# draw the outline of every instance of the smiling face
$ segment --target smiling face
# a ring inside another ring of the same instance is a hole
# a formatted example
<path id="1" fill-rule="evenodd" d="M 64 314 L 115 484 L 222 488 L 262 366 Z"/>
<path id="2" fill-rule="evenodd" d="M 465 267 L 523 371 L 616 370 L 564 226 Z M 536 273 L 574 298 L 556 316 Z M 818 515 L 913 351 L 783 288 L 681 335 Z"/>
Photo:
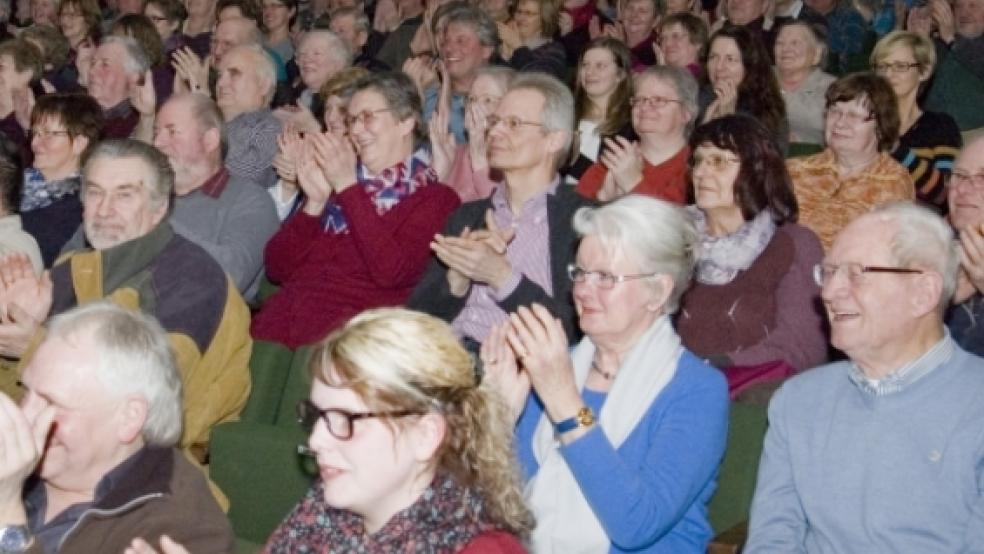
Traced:
<path id="1" fill-rule="evenodd" d="M 984 0 L 956 0 L 953 8 L 956 30 L 959 35 L 966 38 L 976 38 L 984 34 Z"/>
<path id="2" fill-rule="evenodd" d="M 972 225 L 976 226 L 984 223 L 984 189 L 979 189 L 969 182 L 958 184 L 952 177 L 947 187 L 950 223 L 958 230 Z M 959 174 L 970 176 L 984 175 L 984 139 L 978 139 L 966 145 L 955 161 L 953 171 Z"/>
<path id="3" fill-rule="evenodd" d="M 686 69 L 689 65 L 699 63 L 700 46 L 692 41 L 692 37 L 685 27 L 678 22 L 664 27 L 658 39 L 660 47 L 665 55 L 667 65 Z"/>
<path id="4" fill-rule="evenodd" d="M 543 109 L 545 101 L 541 93 L 528 89 L 517 89 L 509 92 L 503 97 L 495 111 L 495 116 L 503 121 L 495 125 L 488 128 L 487 140 L 490 166 L 505 172 L 526 170 L 534 168 L 552 166 L 557 147 L 551 139 L 552 133 L 548 133 L 542 126 L 535 124 L 543 122 Z M 516 129 L 511 129 L 503 122 L 512 119 L 528 123 L 517 125 Z"/>
<path id="5" fill-rule="evenodd" d="M 43 343 L 24 372 L 22 378 L 26 392 L 21 404 L 25 415 L 30 422 L 48 405 L 55 406 L 55 421 L 38 472 L 48 486 L 73 493 L 92 494 L 101 478 L 123 460 L 128 452 L 125 442 L 131 439 L 124 431 L 123 399 L 111 395 L 95 376 L 98 374 L 100 358 L 91 338 L 91 332 L 80 331 L 65 337 L 52 337 Z"/>
<path id="6" fill-rule="evenodd" d="M 887 80 L 898 98 L 907 98 L 918 93 L 920 83 L 928 79 L 932 73 L 932 68 L 925 68 L 918 66 L 913 50 L 907 46 L 899 44 L 892 48 L 881 58 L 876 60 L 875 67 L 877 74 Z M 890 67 L 900 63 L 908 68 L 898 71 Z"/>
<path id="7" fill-rule="evenodd" d="M 707 61 L 707 72 L 711 83 L 716 86 L 725 81 L 732 83 L 736 87 L 741 84 L 745 76 L 745 71 L 742 54 L 735 40 L 729 37 L 719 36 L 711 43 Z"/>
<path id="8" fill-rule="evenodd" d="M 349 134 L 361 161 L 375 174 L 406 159 L 412 153 L 415 120 L 411 117 L 399 122 L 382 93 L 367 88 L 354 94 L 348 105 L 349 116 L 355 119 L 349 129 Z"/>
<path id="9" fill-rule="evenodd" d="M 777 37 L 775 47 L 776 65 L 781 73 L 791 74 L 808 71 L 819 64 L 822 52 L 818 47 L 810 31 L 802 25 L 794 25 L 790 24 L 782 27 Z"/>
<path id="10" fill-rule="evenodd" d="M 88 30 L 85 18 L 78 4 L 66 4 L 60 10 L 58 14 L 56 23 L 58 27 L 73 46 L 79 41 L 88 35 Z"/>
<path id="11" fill-rule="evenodd" d="M 90 162 L 83 178 L 83 223 L 86 239 L 96 250 L 105 250 L 148 234 L 167 214 L 167 200 L 156 200 L 151 197 L 150 185 L 151 169 L 140 158 L 114 158 L 103 156 Z"/>
<path id="12" fill-rule="evenodd" d="M 339 61 L 338 57 L 332 55 L 330 51 L 332 44 L 323 34 L 315 33 L 309 33 L 303 38 L 297 51 L 295 57 L 300 73 L 301 80 L 308 89 L 316 91 L 330 78 L 336 73 L 343 68 L 343 64 Z"/>
<path id="13" fill-rule="evenodd" d="M 330 507 L 348 510 L 364 517 L 368 526 L 378 527 L 415 500 L 415 480 L 424 465 L 415 453 L 412 430 L 406 427 L 415 425 L 411 418 L 401 418 L 398 424 L 378 418 L 364 418 L 353 422 L 352 435 L 348 440 L 340 440 L 330 433 L 323 417 L 319 418 L 308 439 L 308 444 L 316 456 L 320 476 L 324 483 L 324 500 Z M 354 413 L 362 413 L 371 411 L 365 402 L 351 389 L 331 386 L 316 378 L 312 385 L 310 400 L 318 409 L 339 409 Z"/>
<path id="14" fill-rule="evenodd" d="M 649 328 L 661 312 L 662 306 L 654 290 L 654 285 L 649 279 L 634 279 L 615 284 L 611 289 L 602 289 L 587 279 L 582 282 L 574 282 L 573 295 L 581 329 L 594 341 L 612 344 L 621 344 L 631 337 L 636 337 Z M 596 237 L 589 235 L 581 239 L 576 258 L 577 266 L 587 271 L 608 273 L 614 275 L 634 275 L 642 272 L 629 253 L 621 251 L 612 252 Z"/>
<path id="15" fill-rule="evenodd" d="M 623 6 L 620 16 L 620 20 L 625 30 L 626 34 L 632 47 L 636 44 L 650 35 L 657 21 L 658 12 L 657 14 L 654 4 L 651 0 L 628 0 Z"/>
<path id="16" fill-rule="evenodd" d="M 693 162 L 691 172 L 696 206 L 706 213 L 715 213 L 730 214 L 741 220 L 741 209 L 737 204 L 734 187 L 741 168 L 740 157 L 734 152 L 719 148 L 708 142 L 697 147 L 692 154 Z"/>
<path id="17" fill-rule="evenodd" d="M 459 22 L 451 22 L 445 28 L 441 50 L 449 76 L 455 81 L 469 84 L 474 77 L 475 71 L 488 63 L 493 51 L 492 46 L 483 46 L 473 25 Z"/>
<path id="18" fill-rule="evenodd" d="M 160 35 L 162 40 L 165 41 L 172 36 L 179 26 L 179 22 L 169 20 L 165 15 L 162 9 L 156 3 L 148 3 L 144 9 L 144 15 L 149 18 Z"/>
<path id="19" fill-rule="evenodd" d="M 274 84 L 264 79 L 259 70 L 252 63 L 256 60 L 250 53 L 240 49 L 234 49 L 223 56 L 218 68 L 218 79 L 216 85 L 216 101 L 227 121 L 231 121 L 240 114 L 256 111 L 266 106 L 266 98 Z"/>
<path id="20" fill-rule="evenodd" d="M 54 179 L 67 177 L 78 172 L 80 155 L 88 145 L 88 138 L 81 136 L 72 138 L 66 131 L 62 121 L 55 117 L 47 117 L 36 123 L 32 130 L 31 147 L 34 157 L 33 166 L 42 172 L 46 179 Z"/>
<path id="21" fill-rule="evenodd" d="M 264 27 L 270 32 L 283 31 L 288 28 L 290 20 L 296 11 L 296 8 L 291 8 L 284 4 L 276 0 L 263 0 L 262 5 L 262 19 Z"/>
<path id="22" fill-rule="evenodd" d="M 32 20 L 35 25 L 47 25 L 53 27 L 57 25 L 57 3 L 53 0 L 30 0 L 30 12 Z"/>
<path id="23" fill-rule="evenodd" d="M 662 137 L 676 137 L 683 138 L 686 127 L 692 117 L 680 101 L 680 97 L 672 83 L 657 78 L 649 77 L 636 79 L 634 98 L 637 99 L 632 109 L 632 115 L 633 129 L 640 135 L 652 133 Z M 673 100 L 660 107 L 651 107 L 637 100 L 641 98 L 658 98 Z"/>
<path id="24" fill-rule="evenodd" d="M 765 12 L 765 4 L 764 0 L 727 0 L 726 4 L 728 21 L 736 25 L 746 25 L 763 16 Z"/>
<path id="25" fill-rule="evenodd" d="M 627 77 L 626 73 L 618 66 L 612 52 L 606 48 L 593 48 L 583 54 L 578 73 L 578 79 L 581 87 L 590 98 L 606 98 L 613 93 L 621 81 Z"/>
<path id="26" fill-rule="evenodd" d="M 334 16 L 331 20 L 330 25 L 331 30 L 337 34 L 347 45 L 352 53 L 358 54 L 368 39 L 367 32 L 356 29 L 355 16 L 351 15 Z"/>
<path id="27" fill-rule="evenodd" d="M 860 97 L 850 101 L 836 103 L 828 108 L 825 117 L 825 142 L 837 155 L 850 155 L 854 156 L 867 154 L 873 156 L 878 150 L 878 142 L 875 122 L 870 104 L 866 97 Z"/>
<path id="28" fill-rule="evenodd" d="M 538 0 L 523 0 L 517 3 L 513 18 L 520 36 L 525 40 L 535 38 L 539 38 L 542 34 L 541 6 Z"/>

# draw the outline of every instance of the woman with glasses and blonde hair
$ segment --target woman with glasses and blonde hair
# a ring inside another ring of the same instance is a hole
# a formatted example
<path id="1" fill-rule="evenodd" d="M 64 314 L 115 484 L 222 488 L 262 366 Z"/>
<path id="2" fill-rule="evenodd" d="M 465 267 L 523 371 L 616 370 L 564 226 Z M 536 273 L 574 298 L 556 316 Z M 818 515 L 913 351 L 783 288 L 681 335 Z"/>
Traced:
<path id="1" fill-rule="evenodd" d="M 280 286 L 253 317 L 251 330 L 255 338 L 277 342 L 292 348 L 315 342 L 356 314 L 371 307 L 403 304 L 422 274 L 430 257 L 430 241 L 441 231 L 448 216 L 460 203 L 454 191 L 439 182 L 422 141 L 421 101 L 415 86 L 406 74 L 391 72 L 368 75 L 353 85 L 345 119 L 348 132 L 340 137 L 332 132 L 306 134 L 296 165 L 297 182 L 304 195 L 303 201 L 264 248 L 267 279 Z"/>
<path id="2" fill-rule="evenodd" d="M 573 282 L 573 298 L 585 338 L 570 351 L 563 324 L 539 304 L 521 308 L 493 330 L 480 349 L 487 379 L 497 384 L 517 420 L 516 437 L 520 461 L 527 479 L 526 496 L 538 523 L 532 537 L 532 551 L 573 553 L 660 552 L 704 554 L 712 534 L 705 507 L 716 487 L 717 469 L 725 448 L 728 412 L 725 378 L 683 347 L 670 319 L 690 281 L 697 250 L 697 232 L 683 207 L 640 195 L 629 195 L 599 208 L 581 208 L 574 217 L 574 228 L 582 238 L 569 274 Z"/>
<path id="3" fill-rule="evenodd" d="M 771 388 L 793 373 L 817 366 L 826 361 L 827 343 L 817 287 L 813 283 L 812 268 L 823 258 L 823 250 L 814 232 L 797 224 L 798 208 L 784 160 L 775 139 L 764 126 L 749 116 L 735 115 L 719 118 L 697 128 L 691 139 L 691 177 L 695 204 L 687 208 L 696 223 L 701 243 L 693 285 L 684 296 L 676 325 L 685 346 L 721 369 L 727 376 L 733 398 L 757 383 L 771 382 Z"/>
<path id="4" fill-rule="evenodd" d="M 519 539 L 528 535 L 534 522 L 522 499 L 518 467 L 512 452 L 512 428 L 508 409 L 490 384 L 478 385 L 473 357 L 462 347 L 447 323 L 428 315 L 402 309 L 376 309 L 358 315 L 316 347 L 311 359 L 312 386 L 310 396 L 298 406 L 300 420 L 312 430 L 305 451 L 316 459 L 321 478 L 272 536 L 265 547 L 266 553 L 327 552 L 403 552 L 413 543 L 430 552 L 465 553 L 525 553 Z"/>
<path id="5" fill-rule="evenodd" d="M 656 66 L 634 76 L 634 94 L 630 100 L 633 130 L 640 137 L 637 142 L 620 137 L 606 138 L 599 160 L 584 173 L 577 186 L 577 192 L 588 198 L 607 201 L 629 193 L 643 194 L 682 204 L 686 202 L 687 195 L 686 168 L 690 150 L 687 145 L 687 137 L 698 114 L 698 83 L 687 70 L 668 66 Z"/>
<path id="6" fill-rule="evenodd" d="M 791 159 L 787 163 L 799 207 L 799 222 L 816 233 L 825 249 L 829 249 L 839 231 L 855 218 L 881 202 L 914 200 L 913 182 L 908 172 L 889 154 L 898 140 L 899 114 L 894 92 L 886 80 L 872 73 L 856 73 L 841 78 L 831 84 L 826 93 L 825 130 L 825 150 L 815 155 Z"/>
<path id="7" fill-rule="evenodd" d="M 870 57 L 872 69 L 889 83 L 895 94 L 899 113 L 899 140 L 892 153 L 893 157 L 908 170 L 914 182 L 917 199 L 940 212 L 946 212 L 947 197 L 944 185 L 951 172 L 954 160 L 962 145 L 960 130 L 952 117 L 944 112 L 923 111 L 919 106 L 918 97 L 933 74 L 936 60 L 936 52 L 932 40 L 922 34 L 906 31 L 893 31 L 878 41 Z"/>

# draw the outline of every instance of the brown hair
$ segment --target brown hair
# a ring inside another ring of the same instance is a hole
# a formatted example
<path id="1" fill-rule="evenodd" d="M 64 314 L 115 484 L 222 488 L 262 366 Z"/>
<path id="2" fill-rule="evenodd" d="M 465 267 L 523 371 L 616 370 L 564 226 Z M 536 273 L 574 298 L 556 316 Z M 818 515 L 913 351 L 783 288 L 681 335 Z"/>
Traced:
<path id="1" fill-rule="evenodd" d="M 826 105 L 827 109 L 838 103 L 855 101 L 860 99 L 870 112 L 876 123 L 876 131 L 879 151 L 891 151 L 899 135 L 900 129 L 900 118 L 895 94 L 889 83 L 883 78 L 873 73 L 867 72 L 849 74 L 839 79 L 830 85 L 826 93 Z"/>
<path id="2" fill-rule="evenodd" d="M 11 57 L 15 70 L 19 72 L 27 71 L 31 73 L 30 83 L 36 82 L 41 77 L 43 70 L 42 52 L 37 46 L 23 39 L 15 39 L 0 43 L 0 55 L 7 55 Z"/>
<path id="3" fill-rule="evenodd" d="M 83 17 L 88 28 L 87 35 L 95 44 L 102 37 L 102 13 L 96 0 L 62 0 L 58 8 L 58 12 L 59 17 L 67 8 L 72 7 L 76 9 Z"/>
<path id="4" fill-rule="evenodd" d="M 627 47 L 622 41 L 608 37 L 602 37 L 592 41 L 586 46 L 581 55 L 578 66 L 578 74 L 586 52 L 595 49 L 603 49 L 610 52 L 616 65 L 623 74 L 623 78 L 616 87 L 609 100 L 606 112 L 598 128 L 599 135 L 614 135 L 629 123 L 631 119 L 631 112 L 630 99 L 632 92 L 631 69 L 631 55 Z M 575 125 L 587 116 L 591 105 L 586 93 L 581 86 L 579 76 L 575 80 Z"/>
<path id="5" fill-rule="evenodd" d="M 103 124 L 103 115 L 101 107 L 91 96 L 81 93 L 54 93 L 41 96 L 38 98 L 31 114 L 31 128 L 35 127 L 45 120 L 54 120 L 60 122 L 71 137 L 87 137 L 90 146 L 99 140 L 100 135 Z"/>

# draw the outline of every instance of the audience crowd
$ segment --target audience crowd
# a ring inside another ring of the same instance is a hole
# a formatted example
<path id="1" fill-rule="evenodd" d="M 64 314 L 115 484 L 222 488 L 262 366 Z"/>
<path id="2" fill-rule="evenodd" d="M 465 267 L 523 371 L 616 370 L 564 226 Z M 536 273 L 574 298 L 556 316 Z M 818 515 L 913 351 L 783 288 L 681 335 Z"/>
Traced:
<path id="1" fill-rule="evenodd" d="M 296 411 L 308 438 L 297 456 L 317 464 L 313 485 L 268 539 L 264 552 L 703 553 L 718 539 L 707 509 L 718 487 L 735 405 L 754 406 L 769 418 L 743 542 L 745 552 L 984 552 L 984 347 L 984 0 L 12 0 L 0 5 L 0 552 L 225 553 L 235 549 L 224 492 L 207 478 L 214 426 L 237 419 L 252 396 L 267 392 L 251 378 L 251 356 L 261 345 L 308 355 L 309 389 Z"/>

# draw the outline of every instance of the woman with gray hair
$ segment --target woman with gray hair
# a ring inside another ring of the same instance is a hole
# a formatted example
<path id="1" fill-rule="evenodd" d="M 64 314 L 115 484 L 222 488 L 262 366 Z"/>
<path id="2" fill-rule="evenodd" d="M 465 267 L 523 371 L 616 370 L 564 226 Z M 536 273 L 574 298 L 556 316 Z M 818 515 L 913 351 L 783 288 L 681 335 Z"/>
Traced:
<path id="1" fill-rule="evenodd" d="M 780 25 L 774 49 L 776 63 L 775 68 L 789 120 L 789 142 L 822 145 L 824 141 L 825 92 L 835 78 L 822 70 L 826 55 L 826 31 L 818 25 L 802 20 L 790 20 Z"/>
<path id="2" fill-rule="evenodd" d="M 682 204 L 686 201 L 686 186 L 687 162 L 690 152 L 687 146 L 687 137 L 698 112 L 698 83 L 687 70 L 669 66 L 658 66 L 646 70 L 634 77 L 634 95 L 630 98 L 633 131 L 640 137 L 638 143 L 621 136 L 606 138 L 598 161 L 587 170 L 578 182 L 577 192 L 589 198 L 607 201 L 630 193 L 647 195 Z"/>
<path id="3" fill-rule="evenodd" d="M 532 541 L 533 552 L 651 552 L 704 553 L 712 533 L 705 508 L 715 488 L 717 467 L 725 448 L 728 411 L 726 384 L 721 374 L 684 349 L 669 320 L 690 280 L 698 248 L 695 228 L 684 209 L 656 199 L 632 195 L 599 208 L 581 208 L 574 218 L 575 229 L 582 237 L 575 264 L 568 266 L 579 323 L 586 337 L 570 351 L 562 324 L 540 305 L 520 308 L 509 321 L 494 329 L 480 351 L 487 377 L 499 387 L 517 419 L 516 433 L 518 454 L 527 480 L 527 499 L 538 522 Z"/>

